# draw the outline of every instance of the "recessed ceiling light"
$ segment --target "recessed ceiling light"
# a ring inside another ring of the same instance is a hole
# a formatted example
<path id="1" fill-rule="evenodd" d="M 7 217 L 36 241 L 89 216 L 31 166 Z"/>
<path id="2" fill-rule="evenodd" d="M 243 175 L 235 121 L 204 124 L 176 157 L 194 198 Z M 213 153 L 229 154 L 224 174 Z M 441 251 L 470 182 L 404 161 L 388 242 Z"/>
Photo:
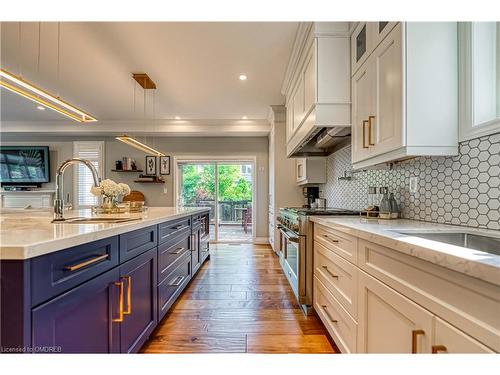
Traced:
<path id="1" fill-rule="evenodd" d="M 249 118 L 247 116 L 243 116 L 242 118 L 243 120 L 247 120 Z"/>
<path id="2" fill-rule="evenodd" d="M 247 80 L 247 76 L 244 74 L 240 74 L 239 79 L 243 81 Z"/>
<path id="3" fill-rule="evenodd" d="M 45 109 L 46 108 L 40 105 L 39 104 L 36 108 L 39 110 L 40 110 L 44 111 Z"/>
<path id="4" fill-rule="evenodd" d="M 179 120 L 182 118 L 179 116 L 175 116 L 175 120 Z"/>

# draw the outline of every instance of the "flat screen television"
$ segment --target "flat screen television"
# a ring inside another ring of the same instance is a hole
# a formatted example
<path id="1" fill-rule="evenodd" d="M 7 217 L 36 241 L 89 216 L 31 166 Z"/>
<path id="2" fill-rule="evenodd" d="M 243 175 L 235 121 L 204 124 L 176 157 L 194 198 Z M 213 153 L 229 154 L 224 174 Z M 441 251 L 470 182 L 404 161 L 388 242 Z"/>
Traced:
<path id="1" fill-rule="evenodd" d="M 50 178 L 49 146 L 0 146 L 0 168 L 1 176 L 0 181 L 1 185 L 38 185 L 49 182 Z"/>

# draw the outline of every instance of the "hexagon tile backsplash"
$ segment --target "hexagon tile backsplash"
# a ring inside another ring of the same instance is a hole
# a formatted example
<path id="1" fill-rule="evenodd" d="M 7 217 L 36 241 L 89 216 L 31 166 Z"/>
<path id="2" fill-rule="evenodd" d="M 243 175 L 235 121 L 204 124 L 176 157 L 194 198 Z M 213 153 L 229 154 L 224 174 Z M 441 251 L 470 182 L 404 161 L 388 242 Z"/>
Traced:
<path id="1" fill-rule="evenodd" d="M 454 157 L 421 157 L 395 164 L 392 170 L 370 170 L 354 174 L 351 181 L 337 180 L 347 171 L 352 170 L 351 159 L 351 148 L 347 147 L 329 156 L 327 162 L 327 183 L 322 186 L 322 192 L 327 201 L 328 206 L 355 209 L 363 209 L 367 204 L 369 186 L 387 186 L 390 192 L 394 192 L 397 201 L 401 203 L 402 217 L 410 219 L 500 230 L 500 133 L 466 141 L 460 144 L 459 155 Z M 419 177 L 417 193 L 409 193 L 409 179 L 413 176 Z"/>

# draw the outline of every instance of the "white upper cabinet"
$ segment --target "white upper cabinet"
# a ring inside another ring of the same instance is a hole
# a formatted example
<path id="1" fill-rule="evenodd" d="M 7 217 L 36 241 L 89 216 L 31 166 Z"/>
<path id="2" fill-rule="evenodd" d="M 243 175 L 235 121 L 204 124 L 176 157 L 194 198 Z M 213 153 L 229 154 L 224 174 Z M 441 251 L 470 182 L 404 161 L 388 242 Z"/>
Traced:
<path id="1" fill-rule="evenodd" d="M 416 23 L 392 23 L 374 22 L 359 24 L 352 36 L 352 45 L 353 53 L 352 64 L 353 76 L 351 82 L 353 102 L 352 154 L 353 168 L 363 168 L 422 155 L 456 155 L 458 151 L 458 134 L 457 23 L 448 22 Z M 364 27 L 366 32 L 366 42 L 358 41 Z"/>
<path id="2" fill-rule="evenodd" d="M 350 66 L 350 45 L 349 22 L 321 22 L 319 23 L 301 23 L 299 27 L 282 88 L 282 93 L 286 96 L 287 118 L 287 156 L 299 156 L 306 145 L 310 141 L 322 130 L 326 127 L 332 127 L 351 128 Z"/>
<path id="3" fill-rule="evenodd" d="M 495 133 L 500 131 L 500 22 L 467 22 L 459 24 L 460 90 L 460 120 L 459 137 L 461 141 Z"/>

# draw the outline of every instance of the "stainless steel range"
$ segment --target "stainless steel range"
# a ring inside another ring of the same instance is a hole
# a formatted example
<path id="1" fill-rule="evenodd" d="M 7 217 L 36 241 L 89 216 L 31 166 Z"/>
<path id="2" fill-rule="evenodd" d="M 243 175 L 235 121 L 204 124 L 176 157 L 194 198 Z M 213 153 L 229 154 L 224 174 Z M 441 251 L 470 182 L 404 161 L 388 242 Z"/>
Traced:
<path id="1" fill-rule="evenodd" d="M 293 290 L 296 297 L 304 312 L 308 314 L 312 311 L 313 277 L 313 226 L 311 221 L 309 220 L 310 216 L 324 215 L 335 216 L 342 216 L 346 215 L 359 216 L 359 211 L 355 211 L 336 208 L 323 208 L 319 209 L 301 208 L 281 208 L 278 220 L 278 228 L 281 232 L 280 239 L 279 252 L 280 264 Z"/>

